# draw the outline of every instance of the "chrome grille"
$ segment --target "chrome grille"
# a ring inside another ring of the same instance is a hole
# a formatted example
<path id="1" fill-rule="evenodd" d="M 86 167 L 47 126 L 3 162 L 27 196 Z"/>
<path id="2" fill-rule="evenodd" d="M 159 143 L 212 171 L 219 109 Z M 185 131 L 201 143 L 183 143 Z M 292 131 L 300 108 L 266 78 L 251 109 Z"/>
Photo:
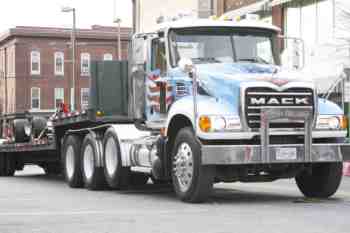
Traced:
<path id="1" fill-rule="evenodd" d="M 246 120 L 248 127 L 253 128 L 260 128 L 260 113 L 262 107 L 269 107 L 273 108 L 280 107 L 286 107 L 290 108 L 303 107 L 309 106 L 313 108 L 314 104 L 314 97 L 313 90 L 309 88 L 290 88 L 281 92 L 271 88 L 263 87 L 248 87 L 245 92 L 245 104 L 244 109 Z M 283 119 L 277 120 L 270 123 L 270 128 L 304 128 L 304 121 L 294 121 Z"/>

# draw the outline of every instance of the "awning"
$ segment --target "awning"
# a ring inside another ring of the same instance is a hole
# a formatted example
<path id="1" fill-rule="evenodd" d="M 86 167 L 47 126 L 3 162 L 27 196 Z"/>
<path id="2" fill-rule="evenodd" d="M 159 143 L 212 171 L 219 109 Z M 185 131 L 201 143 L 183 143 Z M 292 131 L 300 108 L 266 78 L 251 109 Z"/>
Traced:
<path id="1" fill-rule="evenodd" d="M 291 1 L 293 0 L 275 0 L 271 1 L 270 6 L 272 7 L 273 6 L 280 5 Z"/>
<path id="2" fill-rule="evenodd" d="M 223 18 L 227 17 L 232 18 L 245 15 L 248 14 L 254 13 L 258 11 L 265 10 L 268 5 L 270 1 L 271 0 L 264 0 L 257 2 L 244 7 L 239 8 L 235 10 L 227 12 L 220 17 Z"/>

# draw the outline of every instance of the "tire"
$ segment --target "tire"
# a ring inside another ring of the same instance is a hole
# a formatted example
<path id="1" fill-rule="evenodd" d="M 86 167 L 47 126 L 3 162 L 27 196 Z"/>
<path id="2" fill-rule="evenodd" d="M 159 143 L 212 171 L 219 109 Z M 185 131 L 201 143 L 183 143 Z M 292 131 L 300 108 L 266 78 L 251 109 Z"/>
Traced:
<path id="1" fill-rule="evenodd" d="M 122 164 L 121 154 L 119 142 L 117 135 L 113 128 L 109 128 L 106 132 L 104 136 L 103 143 L 103 154 L 104 172 L 106 180 L 109 186 L 114 189 L 120 190 L 125 189 L 128 187 L 130 179 L 130 167 L 123 167 Z"/>
<path id="2" fill-rule="evenodd" d="M 17 143 L 29 142 L 30 138 L 25 132 L 25 127 L 30 127 L 29 121 L 26 119 L 17 119 L 13 121 L 13 126 L 15 141 Z"/>
<path id="3" fill-rule="evenodd" d="M 176 195 L 183 201 L 193 203 L 198 203 L 206 201 L 211 193 L 213 186 L 215 172 L 215 168 L 211 166 L 202 166 L 201 161 L 201 153 L 200 146 L 193 132 L 192 128 L 186 127 L 179 131 L 176 137 L 172 155 L 172 175 L 173 185 Z M 187 177 L 185 180 L 183 176 Z"/>
<path id="4" fill-rule="evenodd" d="M 103 168 L 97 166 L 97 159 L 99 156 L 99 151 L 97 147 L 97 143 L 95 138 L 91 134 L 87 134 L 85 138 L 82 145 L 81 156 L 81 163 L 83 178 L 84 185 L 87 189 L 92 190 L 101 190 L 105 188 L 106 186 Z"/>
<path id="5" fill-rule="evenodd" d="M 82 173 L 81 164 L 81 158 L 80 160 L 81 155 L 80 150 L 81 152 L 81 140 L 79 136 L 75 135 L 69 135 L 65 140 L 63 147 L 62 155 L 62 159 L 65 179 L 68 185 L 73 188 L 79 188 L 83 187 Z"/>
<path id="6" fill-rule="evenodd" d="M 130 184 L 135 186 L 139 186 L 146 185 L 149 179 L 149 176 L 145 174 L 141 173 L 132 173 L 130 176 Z"/>
<path id="7" fill-rule="evenodd" d="M 15 160 L 13 160 L 10 156 L 5 153 L 1 154 L 0 155 L 0 176 L 3 177 L 9 177 L 14 176 L 16 170 L 15 167 Z"/>
<path id="8" fill-rule="evenodd" d="M 318 163 L 312 165 L 312 173 L 305 171 L 301 172 L 295 179 L 298 187 L 303 194 L 307 197 L 322 198 L 327 198 L 333 195 L 337 190 L 340 184 L 342 177 L 342 168 L 343 164 L 340 162 L 335 162 L 333 163 Z"/>

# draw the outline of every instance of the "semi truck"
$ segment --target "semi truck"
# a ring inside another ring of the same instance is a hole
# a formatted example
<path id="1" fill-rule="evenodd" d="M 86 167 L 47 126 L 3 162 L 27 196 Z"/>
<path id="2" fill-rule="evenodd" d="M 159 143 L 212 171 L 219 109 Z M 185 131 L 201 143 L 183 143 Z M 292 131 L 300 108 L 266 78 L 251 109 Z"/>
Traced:
<path id="1" fill-rule="evenodd" d="M 347 118 L 339 106 L 326 99 L 319 97 L 312 79 L 296 71 L 286 71 L 281 67 L 280 54 L 280 28 L 257 21 L 227 21 L 204 19 L 183 19 L 161 24 L 155 32 L 133 34 L 129 52 L 130 58 L 126 61 L 95 61 L 91 67 L 91 83 L 89 109 L 71 112 L 63 104 L 49 120 L 23 113 L 2 116 L 3 137 L 0 147 L 0 176 L 10 176 L 28 164 L 37 164 L 50 174 L 63 173 L 67 184 L 73 188 L 84 187 L 91 190 L 99 190 L 107 187 L 118 190 L 128 189 L 134 185 L 145 185 L 150 179 L 155 183 L 171 184 L 178 198 L 183 201 L 193 203 L 206 201 L 212 192 L 214 183 L 225 182 L 270 182 L 279 179 L 294 178 L 299 189 L 307 197 L 328 198 L 336 192 L 341 182 L 342 174 L 342 162 L 349 160 L 347 136 Z"/>

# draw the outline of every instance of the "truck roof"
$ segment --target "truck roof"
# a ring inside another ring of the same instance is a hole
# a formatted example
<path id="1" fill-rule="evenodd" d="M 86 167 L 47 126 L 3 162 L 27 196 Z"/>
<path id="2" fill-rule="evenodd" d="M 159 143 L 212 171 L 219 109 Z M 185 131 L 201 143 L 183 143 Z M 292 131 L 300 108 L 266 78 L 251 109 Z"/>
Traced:
<path id="1" fill-rule="evenodd" d="M 230 27 L 235 28 L 239 27 L 258 28 L 272 30 L 278 32 L 282 31 L 277 27 L 273 25 L 265 23 L 261 21 L 253 20 L 229 21 L 222 20 L 202 19 L 181 19 L 175 21 L 165 22 L 159 25 L 159 30 L 163 30 L 175 28 L 186 28 L 207 27 Z"/>

